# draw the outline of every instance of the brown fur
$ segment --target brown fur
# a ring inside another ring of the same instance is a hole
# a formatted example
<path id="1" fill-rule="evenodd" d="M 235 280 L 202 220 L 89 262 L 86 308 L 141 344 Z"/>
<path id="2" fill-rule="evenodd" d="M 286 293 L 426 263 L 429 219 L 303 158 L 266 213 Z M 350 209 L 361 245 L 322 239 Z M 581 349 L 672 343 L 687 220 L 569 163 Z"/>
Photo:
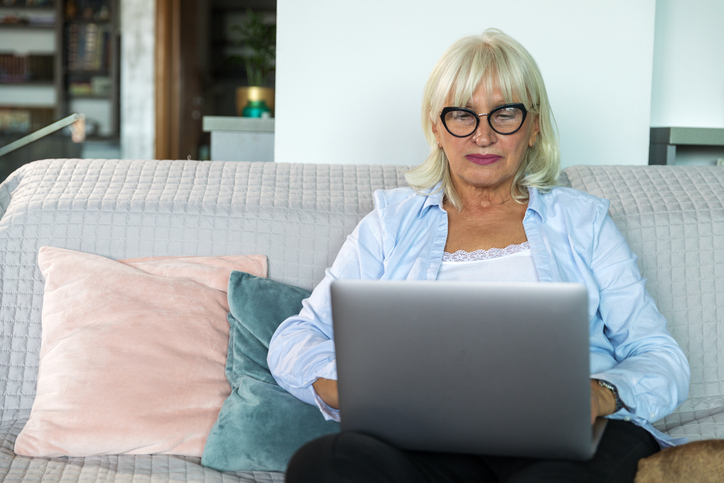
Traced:
<path id="1" fill-rule="evenodd" d="M 667 449 L 639 461 L 635 483 L 699 483 L 720 482 L 724 481 L 724 440 L 702 440 Z"/>

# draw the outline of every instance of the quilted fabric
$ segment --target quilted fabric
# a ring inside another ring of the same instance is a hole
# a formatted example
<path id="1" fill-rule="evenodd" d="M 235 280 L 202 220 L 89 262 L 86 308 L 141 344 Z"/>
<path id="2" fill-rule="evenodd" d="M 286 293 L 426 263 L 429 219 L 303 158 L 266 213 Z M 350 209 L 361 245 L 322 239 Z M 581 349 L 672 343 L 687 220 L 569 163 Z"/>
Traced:
<path id="1" fill-rule="evenodd" d="M 14 441 L 24 425 L 25 420 L 9 420 L 0 425 L 0 434 L 2 438 L 0 449 L 0 481 L 45 482 L 70 482 L 95 483 L 99 481 L 110 482 L 146 482 L 153 481 L 154 483 L 188 481 L 219 483 L 284 483 L 283 473 L 259 472 L 250 472 L 222 473 L 200 465 L 200 458 L 164 455 L 147 455 L 143 456 L 123 455 L 111 455 L 80 458 L 36 458 L 17 456 L 12 451 Z"/>
<path id="2" fill-rule="evenodd" d="M 690 398 L 673 414 L 656 423 L 657 427 L 676 437 L 684 436 L 692 440 L 715 438 L 724 438 L 724 314 L 724 180 L 724 169 L 716 167 L 681 166 L 579 166 L 566 169 L 566 174 L 571 186 L 611 200 L 610 215 L 639 257 L 639 266 L 648 281 L 647 287 L 668 322 L 668 328 L 689 358 L 691 373 Z"/>
<path id="3" fill-rule="evenodd" d="M 281 473 L 220 473 L 200 466 L 198 459 L 169 456 L 108 456 L 92 458 L 25 458 L 15 456 L 11 447 L 32 406 L 37 372 L 43 283 L 36 261 L 38 247 L 48 245 L 94 253 L 115 259 L 169 255 L 221 255 L 259 253 L 269 256 L 269 278 L 310 289 L 322 278 L 347 234 L 372 207 L 372 190 L 404 185 L 403 167 L 176 161 L 47 160 L 26 165 L 0 185 L 0 391 L 0 436 L 0 479 L 16 481 L 160 481 L 282 482 Z M 569 167 L 561 176 L 561 183 L 611 199 L 611 215 L 640 258 L 639 263 L 671 331 L 687 353 L 692 367 L 691 397 L 678 411 L 656 424 L 674 436 L 685 436 L 691 439 L 724 438 L 724 329 L 717 321 L 724 310 L 724 169 L 714 167 L 640 166 Z"/>
<path id="4" fill-rule="evenodd" d="M 38 368 L 43 281 L 37 265 L 37 250 L 45 245 L 92 253 L 115 259 L 155 256 L 262 254 L 269 256 L 269 278 L 310 289 L 319 281 L 349 232 L 372 207 L 372 191 L 404 185 L 403 167 L 374 165 L 370 166 L 179 161 L 81 160 L 44 160 L 24 166 L 0 185 L 0 354 L 0 424 L 27 418 L 33 402 Z M 154 481 L 192 478 L 210 481 L 281 481 L 280 475 L 265 474 L 232 477 L 199 467 L 197 459 L 165 457 L 107 457 L 96 459 L 40 459 L 14 458 L 7 439 L 0 460 L 0 473 L 21 481 L 53 480 L 146 480 L 152 473 Z M 13 426 L 13 433 L 4 437 L 14 439 L 20 426 Z"/>
<path id="5" fill-rule="evenodd" d="M 20 172 L 16 171 L 9 176 L 5 181 L 0 184 L 0 218 L 3 216 L 12 196 L 12 191 L 16 188 L 20 178 Z"/>

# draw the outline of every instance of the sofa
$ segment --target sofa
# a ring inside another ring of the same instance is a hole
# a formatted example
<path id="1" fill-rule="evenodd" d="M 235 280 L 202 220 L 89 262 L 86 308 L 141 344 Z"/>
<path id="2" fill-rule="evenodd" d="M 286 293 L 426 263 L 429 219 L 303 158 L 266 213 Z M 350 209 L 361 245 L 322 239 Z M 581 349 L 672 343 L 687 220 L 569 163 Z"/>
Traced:
<path id="1" fill-rule="evenodd" d="M 0 354 L 0 434 L 0 478 L 9 481 L 164 481 L 283 482 L 283 471 L 218 471 L 202 466 L 199 456 L 164 454 L 100 454 L 84 456 L 29 457 L 14 454 L 15 442 L 31 414 L 38 384 L 45 282 L 37 261 L 40 247 L 55 247 L 117 260 L 150 257 L 191 257 L 265 254 L 270 280 L 309 290 L 320 280 L 347 235 L 372 206 L 372 191 L 404 186 L 404 166 L 378 165 L 342 165 L 224 162 L 54 159 L 33 162 L 18 169 L 0 185 L 0 320 L 2 347 Z M 724 170 L 716 167 L 676 166 L 611 166 L 573 166 L 562 171 L 560 183 L 611 200 L 610 214 L 635 251 L 649 290 L 669 322 L 669 329 L 689 358 L 692 378 L 689 399 L 671 415 L 655 423 L 658 428 L 675 437 L 685 437 L 692 441 L 724 438 L 724 180 Z"/>

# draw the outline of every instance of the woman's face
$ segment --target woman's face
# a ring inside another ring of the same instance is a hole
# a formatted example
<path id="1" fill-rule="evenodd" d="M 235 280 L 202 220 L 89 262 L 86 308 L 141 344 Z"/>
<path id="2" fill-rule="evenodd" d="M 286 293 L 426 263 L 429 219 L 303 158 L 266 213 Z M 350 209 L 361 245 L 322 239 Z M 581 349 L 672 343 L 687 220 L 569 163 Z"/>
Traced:
<path id="1" fill-rule="evenodd" d="M 448 132 L 438 116 L 433 126 L 433 131 L 440 146 L 444 151 L 448 159 L 453 185 L 463 199 L 472 190 L 494 192 L 498 192 L 503 196 L 509 196 L 513 178 L 528 148 L 533 146 L 539 131 L 538 116 L 529 112 L 522 126 L 517 132 L 507 135 L 498 134 L 491 128 L 486 116 L 482 116 L 476 130 L 472 135 L 463 138 L 455 137 Z M 488 113 L 497 107 L 506 103 L 500 90 L 496 88 L 488 93 L 481 82 L 467 105 L 463 106 L 479 114 Z"/>

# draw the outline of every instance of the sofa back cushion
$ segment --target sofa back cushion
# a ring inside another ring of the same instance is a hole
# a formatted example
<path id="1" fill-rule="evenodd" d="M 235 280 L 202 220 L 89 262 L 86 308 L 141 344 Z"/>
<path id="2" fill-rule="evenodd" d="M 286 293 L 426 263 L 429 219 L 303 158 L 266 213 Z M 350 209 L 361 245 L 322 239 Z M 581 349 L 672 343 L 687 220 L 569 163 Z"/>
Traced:
<path id="1" fill-rule="evenodd" d="M 4 350 L 0 353 L 0 421 L 28 417 L 35 395 L 41 335 L 40 317 L 43 299 L 43 279 L 37 264 L 38 248 L 46 245 L 100 255 L 114 260 L 141 257 L 210 255 L 265 254 L 269 261 L 269 278 L 310 290 L 323 276 L 324 269 L 330 265 L 348 233 L 372 207 L 372 191 L 405 185 L 402 167 L 374 165 L 364 166 L 226 162 L 104 160 L 44 160 L 25 165 L 0 187 L 0 341 Z"/>
<path id="2" fill-rule="evenodd" d="M 688 357 L 691 368 L 690 398 L 676 412 L 657 423 L 657 427 L 676 437 L 684 436 L 694 440 L 705 438 L 724 438 L 724 315 L 724 169 L 717 167 L 691 166 L 576 166 L 565 170 L 562 181 L 573 187 L 610 200 L 610 214 L 639 258 L 639 268 L 648 280 L 647 287 L 668 322 L 668 328 Z"/>

